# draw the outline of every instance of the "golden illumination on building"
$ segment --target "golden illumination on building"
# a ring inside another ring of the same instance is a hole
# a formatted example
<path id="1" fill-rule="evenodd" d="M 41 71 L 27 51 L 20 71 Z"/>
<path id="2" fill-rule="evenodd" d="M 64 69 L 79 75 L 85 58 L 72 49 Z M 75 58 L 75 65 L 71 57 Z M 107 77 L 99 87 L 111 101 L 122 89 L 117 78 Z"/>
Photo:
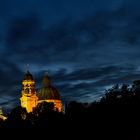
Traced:
<path id="1" fill-rule="evenodd" d="M 37 106 L 38 102 L 38 97 L 36 96 L 35 83 L 33 79 L 33 77 L 28 70 L 27 73 L 26 73 L 22 82 L 23 87 L 22 90 L 22 97 L 20 98 L 21 102 L 21 107 L 26 108 L 26 109 L 28 113 L 32 112 L 35 107 Z"/>
<path id="2" fill-rule="evenodd" d="M 0 119 L 2 119 L 4 121 L 8 118 L 2 115 L 0 115 Z"/>
<path id="3" fill-rule="evenodd" d="M 1 107 L 0 110 L 0 120 L 1 118 L 4 122 L 7 118 L 7 117 L 3 115 L 3 112 Z"/>
<path id="4" fill-rule="evenodd" d="M 54 109 L 55 111 L 62 112 L 62 101 L 60 100 L 46 99 L 48 100 L 39 100 L 38 103 L 46 102 L 51 103 L 55 104 L 54 105 Z"/>
<path id="5" fill-rule="evenodd" d="M 54 105 L 54 110 L 60 112 L 62 112 L 62 102 L 60 98 L 60 95 L 57 89 L 52 86 L 50 76 L 49 78 L 48 74 L 47 72 L 43 78 L 42 87 L 39 91 L 38 94 L 39 99 L 38 103 L 41 103 L 45 101 L 46 102 L 55 104 Z"/>
<path id="6" fill-rule="evenodd" d="M 41 89 L 39 90 L 38 94 L 36 94 L 35 85 L 35 81 L 33 80 L 33 76 L 31 75 L 29 71 L 28 70 L 24 77 L 24 80 L 22 82 L 23 87 L 22 90 L 22 97 L 20 99 L 21 103 L 21 107 L 26 108 L 27 112 L 29 113 L 33 111 L 36 106 L 37 108 L 38 103 L 41 103 L 45 101 L 46 102 L 55 104 L 54 105 L 54 110 L 60 112 L 62 112 L 62 102 L 60 98 L 60 96 L 58 90 L 51 85 L 51 80 L 47 73 L 43 78 L 43 85 Z"/>

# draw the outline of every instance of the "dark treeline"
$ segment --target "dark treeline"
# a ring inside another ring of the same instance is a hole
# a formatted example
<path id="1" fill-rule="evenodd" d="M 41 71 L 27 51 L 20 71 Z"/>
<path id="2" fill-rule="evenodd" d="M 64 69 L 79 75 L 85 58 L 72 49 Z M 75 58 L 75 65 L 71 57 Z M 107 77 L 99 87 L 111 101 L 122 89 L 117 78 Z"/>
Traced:
<path id="1" fill-rule="evenodd" d="M 59 135 L 67 134 L 68 135 L 80 135 L 78 136 L 84 135 L 92 137 L 94 139 L 100 138 L 107 139 L 126 139 L 124 140 L 130 139 L 134 140 L 136 139 L 140 139 L 140 84 L 140 80 L 134 82 L 131 86 L 124 84 L 120 86 L 118 85 L 113 86 L 111 89 L 107 90 L 104 96 L 100 101 L 96 101 L 90 104 L 86 103 L 80 103 L 75 101 L 71 101 L 70 103 L 65 106 L 65 113 L 60 113 L 56 111 L 53 111 L 53 104 L 47 103 L 40 103 L 33 113 L 28 114 L 24 108 L 18 107 L 12 110 L 12 112 L 8 115 L 8 119 L 0 124 L 0 128 L 4 130 L 21 130 L 32 131 L 32 130 L 43 133 L 44 130 L 48 136 L 52 132 L 54 134 L 59 132 Z"/>

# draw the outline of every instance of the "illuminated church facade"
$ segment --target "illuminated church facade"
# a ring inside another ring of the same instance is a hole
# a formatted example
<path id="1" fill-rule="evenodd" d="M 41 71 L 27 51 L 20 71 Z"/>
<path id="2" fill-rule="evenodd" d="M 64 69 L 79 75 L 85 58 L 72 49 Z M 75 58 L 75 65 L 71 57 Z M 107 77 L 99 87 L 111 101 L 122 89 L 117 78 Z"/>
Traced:
<path id="1" fill-rule="evenodd" d="M 21 103 L 21 107 L 26 108 L 26 109 L 28 113 L 33 111 L 33 109 L 37 106 L 38 102 L 38 98 L 36 94 L 35 83 L 35 82 L 32 75 L 31 75 L 29 71 L 27 71 L 27 72 L 24 76 L 24 78 L 22 82 L 22 87 L 23 85 L 22 90 L 22 97 L 20 99 Z"/>
<path id="2" fill-rule="evenodd" d="M 21 107 L 26 108 L 26 109 L 28 113 L 33 112 L 34 108 L 36 108 L 38 104 L 44 102 L 53 103 L 54 105 L 54 110 L 59 111 L 57 112 L 62 112 L 62 101 L 60 99 L 60 95 L 57 89 L 52 86 L 51 79 L 46 72 L 46 74 L 45 74 L 43 78 L 42 87 L 37 94 L 35 87 L 35 82 L 32 75 L 28 70 L 27 72 L 24 76 L 24 78 L 22 82 L 22 97 L 20 99 L 21 103 Z"/>

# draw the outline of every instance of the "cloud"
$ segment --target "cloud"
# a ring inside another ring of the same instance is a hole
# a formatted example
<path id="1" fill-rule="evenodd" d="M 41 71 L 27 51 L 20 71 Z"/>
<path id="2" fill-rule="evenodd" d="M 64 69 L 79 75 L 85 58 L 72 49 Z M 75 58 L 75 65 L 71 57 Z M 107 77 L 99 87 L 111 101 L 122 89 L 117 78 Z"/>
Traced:
<path id="1" fill-rule="evenodd" d="M 7 100 L 11 102 L 19 99 L 21 87 L 21 82 L 25 65 L 29 63 L 33 69 L 33 74 L 35 78 L 37 89 L 41 84 L 41 79 L 43 72 L 47 69 L 52 77 L 55 86 L 59 89 L 62 94 L 63 99 L 68 100 L 92 101 L 103 95 L 105 88 L 116 83 L 130 83 L 134 80 L 140 78 L 139 71 L 139 62 L 140 56 L 139 52 L 140 36 L 139 1 L 132 2 L 131 0 L 119 0 L 113 1 L 109 0 L 105 2 L 102 0 L 93 2 L 89 1 L 71 1 L 67 2 L 61 1 L 61 4 L 55 5 L 50 1 L 47 2 L 49 8 L 46 8 L 46 2 L 38 3 L 37 1 L 32 7 L 32 1 L 28 3 L 28 1 L 21 2 L 19 8 L 17 8 L 17 2 L 15 2 L 15 8 L 14 8 L 5 2 L 0 2 L 2 6 L 7 8 L 0 8 L 1 11 L 6 11 L 0 14 L 1 18 L 0 29 L 2 29 L 0 35 L 0 82 L 0 95 L 14 97 Z M 7 102 L 3 103 L 4 97 L 0 100 L 3 105 Z M 38 9 L 34 11 L 35 7 Z"/>
<path id="2" fill-rule="evenodd" d="M 134 71 L 135 71 L 135 69 L 133 65 L 120 66 L 118 65 L 105 65 L 107 66 L 94 67 L 96 68 L 92 67 L 88 68 L 74 69 L 71 73 L 67 72 L 67 69 L 61 69 L 56 72 L 53 76 L 56 81 L 70 81 L 68 82 L 72 81 L 73 82 L 79 80 L 91 80 L 108 76 L 109 75 L 118 74 L 118 76 L 124 75 L 129 72 L 130 73 Z"/>
<path id="3" fill-rule="evenodd" d="M 14 22 L 10 25 L 9 29 L 10 29 L 7 34 L 8 34 L 7 39 L 8 44 L 11 46 L 13 46 L 17 48 L 17 46 L 21 47 L 19 46 L 23 43 L 24 45 L 24 42 L 30 42 L 30 40 L 33 35 L 34 31 L 38 31 L 37 30 L 40 24 L 39 23 L 39 19 L 35 16 L 33 15 L 28 17 L 22 18 L 24 17 L 17 19 L 15 19 Z"/>
<path id="4" fill-rule="evenodd" d="M 7 110 L 11 109 L 17 105 L 18 105 L 19 99 L 20 95 L 21 97 L 21 92 L 20 92 L 22 76 L 23 74 L 15 64 L 8 62 L 10 61 L 4 60 L 2 61 L 1 61 L 0 65 L 1 69 L 0 70 L 0 106 Z"/>
<path id="5" fill-rule="evenodd" d="M 139 72 L 135 66 L 131 65 L 121 66 L 123 65 L 108 65 L 106 66 L 97 68 L 85 69 L 72 69 L 74 70 L 70 72 L 66 69 L 63 69 L 53 72 L 50 71 L 50 75 L 52 78 L 52 82 L 54 86 L 58 88 L 61 94 L 63 100 L 66 101 L 74 100 L 82 101 L 87 102 L 85 101 L 91 102 L 98 99 L 105 93 L 105 89 L 108 89 L 108 87 L 113 85 L 116 84 L 122 84 L 126 83 L 128 84 L 132 84 L 132 81 L 136 80 L 140 78 L 140 76 Z M 43 76 L 44 71 L 41 72 L 37 74 L 40 78 L 35 80 L 37 84 L 39 89 L 41 87 L 41 83 L 40 83 Z"/>
<path id="6" fill-rule="evenodd" d="M 111 63 L 117 63 L 120 61 L 126 62 L 131 60 L 129 59 L 139 52 L 138 51 L 134 51 L 138 44 L 139 36 L 139 15 L 134 11 L 130 10 L 129 6 L 125 6 L 125 3 L 113 11 L 108 10 L 104 11 L 97 12 L 92 16 L 85 18 L 80 21 L 71 21 L 70 19 L 64 20 L 60 23 L 52 25 L 47 28 L 43 28 L 43 20 L 38 19 L 38 17 L 34 16 L 29 16 L 25 18 L 21 18 L 14 20 L 9 28 L 7 35 L 6 41 L 9 45 L 8 49 L 9 50 L 11 60 L 14 61 L 15 59 L 20 62 L 29 63 L 42 63 L 43 65 L 47 63 L 49 65 L 53 63 L 62 64 L 70 63 L 74 65 L 80 66 L 87 65 L 85 66 L 93 65 Z M 132 50 L 131 45 L 134 45 Z M 117 58 L 119 54 L 119 59 Z M 105 57 L 107 59 L 102 59 Z M 74 62 L 72 61 L 74 57 Z"/>

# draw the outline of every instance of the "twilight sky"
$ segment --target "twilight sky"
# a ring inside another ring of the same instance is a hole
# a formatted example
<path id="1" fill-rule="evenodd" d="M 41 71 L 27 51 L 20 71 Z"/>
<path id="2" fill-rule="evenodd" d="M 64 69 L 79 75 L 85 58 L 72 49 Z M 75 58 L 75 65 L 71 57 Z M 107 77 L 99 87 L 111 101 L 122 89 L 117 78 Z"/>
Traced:
<path id="1" fill-rule="evenodd" d="M 26 69 L 26 65 L 30 63 L 30 71 L 33 75 L 36 82 L 36 89 L 41 88 L 41 81 L 45 71 L 47 71 L 52 78 L 54 86 L 58 88 L 61 94 L 63 101 L 75 100 L 85 102 L 90 102 L 96 100 L 104 94 L 104 90 L 117 83 L 132 83 L 133 80 L 140 79 L 140 0 L 0 0 L 0 106 L 7 109 L 11 109 L 19 103 L 19 98 L 21 95 L 21 82 Z"/>

